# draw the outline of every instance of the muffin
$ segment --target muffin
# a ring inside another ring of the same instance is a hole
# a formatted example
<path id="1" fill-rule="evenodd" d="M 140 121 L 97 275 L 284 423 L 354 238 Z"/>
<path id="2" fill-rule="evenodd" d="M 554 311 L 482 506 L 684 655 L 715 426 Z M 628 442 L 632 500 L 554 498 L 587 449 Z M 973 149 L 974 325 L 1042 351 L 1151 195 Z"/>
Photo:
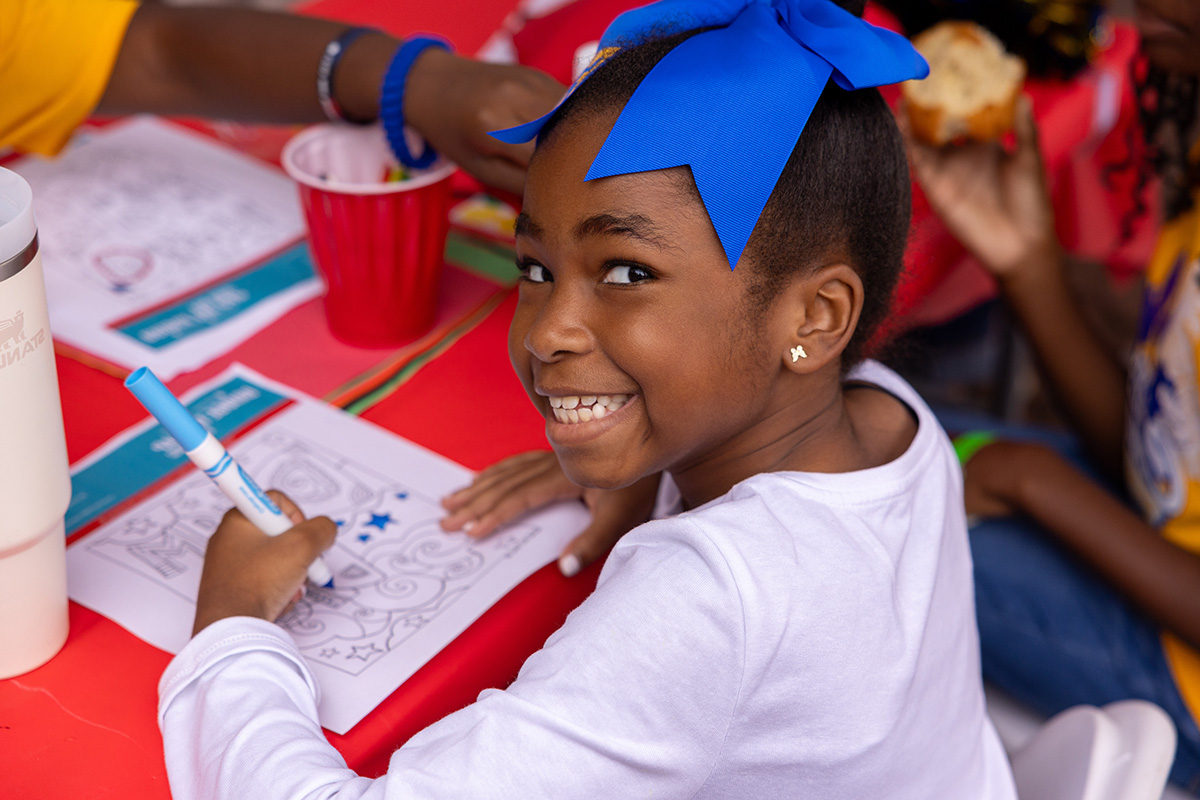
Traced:
<path id="1" fill-rule="evenodd" d="M 1025 64 L 1021 59 L 1006 52 L 999 40 L 985 29 L 971 22 L 947 20 L 932 27 L 914 39 L 913 44 L 929 63 L 931 72 L 925 80 L 905 82 L 902 87 L 910 128 L 914 137 L 929 144 L 940 146 L 958 140 L 993 141 L 1011 131 L 1026 72 Z"/>

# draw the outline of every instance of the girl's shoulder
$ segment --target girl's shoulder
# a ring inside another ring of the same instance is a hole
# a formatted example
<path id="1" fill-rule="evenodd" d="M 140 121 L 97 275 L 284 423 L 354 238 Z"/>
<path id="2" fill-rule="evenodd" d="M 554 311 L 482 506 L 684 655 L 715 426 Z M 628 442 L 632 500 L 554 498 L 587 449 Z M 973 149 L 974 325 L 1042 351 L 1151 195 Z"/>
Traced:
<path id="1" fill-rule="evenodd" d="M 916 424 L 916 432 L 894 458 L 873 468 L 837 473 L 786 471 L 759 473 L 735 485 L 729 492 L 702 506 L 683 513 L 678 492 L 668 475 L 663 476 L 655 508 L 654 519 L 678 517 L 702 526 L 714 525 L 722 529 L 758 526 L 760 516 L 779 518 L 790 526 L 797 518 L 782 511 L 810 511 L 821 517 L 821 509 L 836 511 L 839 515 L 882 504 L 890 504 L 898 498 L 914 498 L 938 504 L 961 506 L 961 471 L 951 443 L 932 411 L 912 387 L 893 371 L 875 361 L 866 361 L 849 371 L 846 382 L 870 386 L 888 394 L 906 409 Z"/>
<path id="2" fill-rule="evenodd" d="M 847 473 L 764 472 L 740 482 L 724 495 L 692 510 L 681 511 L 675 484 L 664 474 L 654 520 L 629 533 L 613 551 L 614 565 L 629 559 L 648 561 L 668 557 L 681 547 L 743 581 L 759 582 L 772 574 L 789 581 L 801 575 L 829 572 L 833 566 L 851 561 L 869 571 L 891 570 L 898 552 L 928 550 L 927 568 L 936 571 L 941 542 L 948 537 L 965 542 L 966 520 L 962 503 L 961 470 L 951 444 L 932 412 L 904 380 L 884 366 L 868 361 L 850 373 L 848 379 L 873 385 L 892 395 L 913 411 L 918 430 L 902 454 L 885 464 Z M 853 585 L 852 576 L 844 573 L 845 585 Z"/>

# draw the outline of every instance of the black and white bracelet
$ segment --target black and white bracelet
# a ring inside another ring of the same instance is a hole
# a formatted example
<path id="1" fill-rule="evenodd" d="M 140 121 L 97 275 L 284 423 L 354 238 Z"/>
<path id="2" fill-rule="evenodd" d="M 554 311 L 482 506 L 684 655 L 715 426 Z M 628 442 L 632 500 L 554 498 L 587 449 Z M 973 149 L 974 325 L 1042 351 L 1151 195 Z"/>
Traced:
<path id="1" fill-rule="evenodd" d="M 317 96 L 321 107 L 327 118 L 332 122 L 347 122 L 355 124 L 367 124 L 374 121 L 370 119 L 357 119 L 347 116 L 336 99 L 333 90 L 333 82 L 336 69 L 342 57 L 349 45 L 361 36 L 368 33 L 378 33 L 376 29 L 368 27 L 352 27 L 347 29 L 327 44 L 318 64 L 316 86 Z"/>

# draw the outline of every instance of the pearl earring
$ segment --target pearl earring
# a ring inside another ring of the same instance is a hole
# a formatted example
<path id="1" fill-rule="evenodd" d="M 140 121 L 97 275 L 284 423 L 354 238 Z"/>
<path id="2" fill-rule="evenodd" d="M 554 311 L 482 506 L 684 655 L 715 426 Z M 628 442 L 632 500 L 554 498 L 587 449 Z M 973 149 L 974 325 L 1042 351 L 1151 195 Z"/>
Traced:
<path id="1" fill-rule="evenodd" d="M 801 358 L 807 358 L 808 356 L 802 345 L 798 345 L 790 349 L 793 364 Z"/>

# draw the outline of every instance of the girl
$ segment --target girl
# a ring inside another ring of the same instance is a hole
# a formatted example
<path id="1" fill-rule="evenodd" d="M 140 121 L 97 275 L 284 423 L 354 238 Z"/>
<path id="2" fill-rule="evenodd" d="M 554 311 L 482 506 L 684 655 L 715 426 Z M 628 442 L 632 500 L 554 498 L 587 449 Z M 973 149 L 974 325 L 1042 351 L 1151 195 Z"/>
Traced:
<path id="1" fill-rule="evenodd" d="M 197 608 L 196 637 L 173 661 L 160 685 L 160 720 L 174 797 L 676 797 L 1013 798 L 1012 776 L 982 703 L 959 472 L 953 453 L 926 405 L 896 375 L 869 361 L 846 373 L 885 307 L 902 260 L 909 207 L 908 168 L 892 116 L 871 85 L 923 75 L 924 65 L 903 39 L 872 28 L 828 1 L 667 3 L 631 12 L 606 36 L 599 63 L 553 115 L 509 136 L 539 133 L 516 239 L 523 280 L 509 353 L 567 476 L 584 486 L 619 489 L 661 472 L 676 493 L 675 514 L 633 530 L 612 551 L 595 592 L 524 666 L 516 682 L 431 726 L 394 753 L 387 774 L 373 781 L 352 774 L 320 733 L 308 671 L 285 633 L 270 623 L 302 584 L 306 564 L 334 538 L 331 523 L 317 518 L 271 540 L 232 511 L 211 539 Z M 678 28 L 681 13 L 696 29 L 615 48 L 623 35 Z"/>
<path id="2" fill-rule="evenodd" d="M 1142 325 L 1126 377 L 1121 354 L 1110 352 L 1085 322 L 1081 307 L 1069 291 L 1054 227 L 1032 120 L 1026 108 L 1013 153 L 984 145 L 936 151 L 913 142 L 913 162 L 927 196 L 954 233 L 996 277 L 1002 293 L 1033 346 L 1043 374 L 1096 464 L 1090 467 L 1042 444 L 1001 442 L 981 448 L 966 464 L 966 510 L 992 519 L 971 530 L 985 676 L 1046 715 L 1079 703 L 1098 704 L 1133 697 L 1154 701 L 1172 715 L 1179 735 L 1171 781 L 1200 794 L 1200 520 L 1200 407 L 1197 403 L 1200 299 L 1195 162 L 1186 156 L 1196 114 L 1196 77 L 1200 72 L 1200 4 L 1178 0 L 1139 0 L 1137 20 L 1151 70 L 1141 93 L 1148 138 L 1157 151 L 1169 218 L 1148 271 Z M 1102 483 L 1101 472 L 1116 481 L 1124 468 L 1123 486 Z M 1139 505 L 1136 512 L 1124 501 L 1125 489 Z"/>

